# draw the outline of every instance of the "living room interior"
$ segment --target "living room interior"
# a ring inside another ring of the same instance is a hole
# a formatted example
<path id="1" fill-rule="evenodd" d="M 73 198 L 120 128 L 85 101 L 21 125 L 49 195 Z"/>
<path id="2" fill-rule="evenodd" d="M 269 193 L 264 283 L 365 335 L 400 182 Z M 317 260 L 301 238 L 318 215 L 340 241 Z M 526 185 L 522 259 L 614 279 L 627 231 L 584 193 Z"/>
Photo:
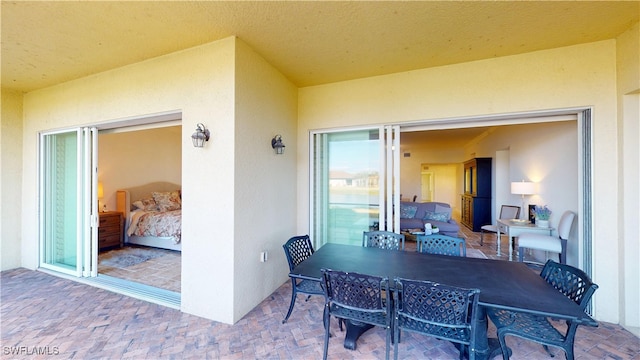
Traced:
<path id="1" fill-rule="evenodd" d="M 522 206 L 520 196 L 511 194 L 504 185 L 514 181 L 526 180 L 538 183 L 538 189 L 544 191 L 527 198 L 527 204 L 551 205 L 568 206 L 558 195 L 570 193 L 572 189 L 571 183 L 550 178 L 544 179 L 542 174 L 531 174 L 532 178 L 522 179 L 516 169 L 528 166 L 513 162 L 526 162 L 538 154 L 552 162 L 556 159 L 545 151 L 561 145 L 564 156 L 556 158 L 569 163 L 554 165 L 564 169 L 562 179 L 572 179 L 577 184 L 577 170 L 574 165 L 578 162 L 578 152 L 576 140 L 578 130 L 575 121 L 556 122 L 469 128 L 449 130 L 417 131 L 402 132 L 400 151 L 401 192 L 406 200 L 413 200 L 413 196 L 417 196 L 417 201 L 426 200 L 423 193 L 422 172 L 433 172 L 433 192 L 431 200 L 450 204 L 455 218 L 460 219 L 460 197 L 463 192 L 463 162 L 470 160 L 469 149 L 482 148 L 482 154 L 476 157 L 495 157 L 495 151 L 507 151 L 513 158 L 509 164 L 492 164 L 503 168 L 495 171 L 499 174 L 507 174 L 508 178 L 492 179 L 492 189 L 496 196 L 492 208 L 492 219 L 496 218 L 496 210 L 503 204 Z M 577 195 L 569 197 L 568 202 L 577 200 Z M 496 189 L 496 182 L 500 185 Z"/>

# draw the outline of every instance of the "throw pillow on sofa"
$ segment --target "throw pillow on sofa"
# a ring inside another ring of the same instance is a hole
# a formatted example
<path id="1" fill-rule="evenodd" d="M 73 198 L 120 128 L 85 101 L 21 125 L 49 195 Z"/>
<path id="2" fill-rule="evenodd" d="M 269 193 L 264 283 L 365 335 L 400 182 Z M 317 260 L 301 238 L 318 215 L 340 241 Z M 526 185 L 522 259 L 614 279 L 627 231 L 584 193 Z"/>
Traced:
<path id="1" fill-rule="evenodd" d="M 446 213 L 447 219 L 446 221 L 448 222 L 451 218 L 451 208 L 447 206 L 447 207 L 436 204 L 435 209 L 434 211 L 437 213 Z"/>
<path id="2" fill-rule="evenodd" d="M 428 220 L 435 221 L 448 222 L 449 218 L 449 214 L 446 212 L 435 212 L 425 211 L 425 215 L 423 219 L 423 220 L 427 221 Z"/>
<path id="3" fill-rule="evenodd" d="M 405 205 L 401 204 L 400 207 L 400 218 L 405 219 L 409 219 L 414 218 L 418 208 L 417 206 Z"/>

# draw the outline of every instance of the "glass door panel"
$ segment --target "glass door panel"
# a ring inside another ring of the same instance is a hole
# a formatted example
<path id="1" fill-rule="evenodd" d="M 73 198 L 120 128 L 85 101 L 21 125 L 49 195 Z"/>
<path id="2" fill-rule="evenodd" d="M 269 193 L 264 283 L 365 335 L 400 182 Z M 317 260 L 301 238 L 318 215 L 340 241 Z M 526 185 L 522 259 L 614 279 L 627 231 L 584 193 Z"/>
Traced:
<path id="1" fill-rule="evenodd" d="M 93 142 L 92 131 L 88 129 L 77 129 L 71 131 L 46 134 L 41 135 L 40 152 L 40 266 L 75 276 L 87 275 L 91 265 L 90 257 L 92 236 L 91 221 L 93 210 L 92 192 L 94 168 L 91 156 L 91 150 Z"/>
<path id="2" fill-rule="evenodd" d="M 384 175 L 380 175 L 384 158 L 381 151 L 380 128 L 328 133 L 312 134 L 312 161 L 313 165 L 312 178 L 312 213 L 311 218 L 312 238 L 318 247 L 328 242 L 335 243 L 361 246 L 363 232 L 378 227 L 383 218 L 383 210 L 380 205 L 383 198 Z"/>

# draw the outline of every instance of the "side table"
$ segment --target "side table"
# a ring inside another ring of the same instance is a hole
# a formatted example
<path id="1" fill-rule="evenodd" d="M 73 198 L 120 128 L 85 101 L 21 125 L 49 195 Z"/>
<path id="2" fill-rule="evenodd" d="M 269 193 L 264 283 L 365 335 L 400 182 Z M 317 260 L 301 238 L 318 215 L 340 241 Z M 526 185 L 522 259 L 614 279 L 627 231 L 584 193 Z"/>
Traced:
<path id="1" fill-rule="evenodd" d="M 550 227 L 539 227 L 528 222 L 523 223 L 515 222 L 511 219 L 497 219 L 497 256 L 501 256 L 500 243 L 500 233 L 506 233 L 508 238 L 509 256 L 509 261 L 513 261 L 513 237 L 516 237 L 523 233 L 539 232 L 540 233 L 551 235 L 554 228 Z"/>
<path id="2" fill-rule="evenodd" d="M 98 247 L 100 251 L 109 247 L 123 247 L 123 217 L 122 212 L 112 211 L 110 212 L 100 212 L 99 215 L 98 242 Z"/>

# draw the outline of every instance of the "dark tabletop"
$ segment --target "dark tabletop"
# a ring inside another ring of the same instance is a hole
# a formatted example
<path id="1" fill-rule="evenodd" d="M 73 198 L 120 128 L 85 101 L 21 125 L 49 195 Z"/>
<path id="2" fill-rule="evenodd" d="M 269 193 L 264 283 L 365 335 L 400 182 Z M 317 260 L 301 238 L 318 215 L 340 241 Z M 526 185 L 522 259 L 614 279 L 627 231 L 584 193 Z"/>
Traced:
<path id="1" fill-rule="evenodd" d="M 481 291 L 479 303 L 483 306 L 523 311 L 564 319 L 572 319 L 590 325 L 597 325 L 595 321 L 582 311 L 578 305 L 555 289 L 523 263 L 506 261 L 425 254 L 408 251 L 393 251 L 367 247 L 332 244 L 325 244 L 308 259 L 299 264 L 290 274 L 296 276 L 320 281 L 322 268 L 386 277 L 391 281 L 396 277 L 421 280 L 428 280 L 450 285 L 468 288 L 476 288 Z"/>

